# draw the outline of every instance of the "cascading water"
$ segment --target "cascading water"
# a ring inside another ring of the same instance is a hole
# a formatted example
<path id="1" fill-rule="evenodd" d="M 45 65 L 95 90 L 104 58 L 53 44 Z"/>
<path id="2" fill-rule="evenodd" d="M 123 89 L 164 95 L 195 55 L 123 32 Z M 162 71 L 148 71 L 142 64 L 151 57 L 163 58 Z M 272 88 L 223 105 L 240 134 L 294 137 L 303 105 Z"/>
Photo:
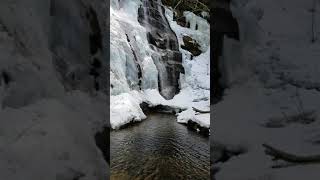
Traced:
<path id="1" fill-rule="evenodd" d="M 139 17 L 138 18 L 139 23 L 144 26 L 147 30 L 147 35 L 150 46 L 155 52 L 152 56 L 154 62 L 158 70 L 158 85 L 159 91 L 162 96 L 167 99 L 172 99 L 179 91 L 179 81 L 180 73 L 184 73 L 184 69 L 182 65 L 182 55 L 179 51 L 179 44 L 177 38 L 175 34 L 170 27 L 169 23 L 164 15 L 165 10 L 160 0 L 143 0 L 143 3 L 138 12 Z"/>

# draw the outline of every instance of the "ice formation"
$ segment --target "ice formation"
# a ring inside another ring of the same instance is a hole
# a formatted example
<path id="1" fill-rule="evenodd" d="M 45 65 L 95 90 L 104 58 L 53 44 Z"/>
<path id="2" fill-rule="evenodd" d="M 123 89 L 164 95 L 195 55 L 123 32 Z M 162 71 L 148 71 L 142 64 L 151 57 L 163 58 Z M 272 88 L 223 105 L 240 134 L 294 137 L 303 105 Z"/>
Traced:
<path id="1" fill-rule="evenodd" d="M 186 123 L 188 120 L 195 121 L 202 126 L 209 128 L 210 124 L 208 120 L 210 116 L 206 113 L 204 118 L 196 115 L 197 113 L 192 110 L 192 107 L 196 106 L 200 108 L 209 109 L 210 97 L 210 54 L 209 45 L 210 41 L 209 26 L 208 22 L 204 19 L 194 14 L 188 14 L 188 21 L 193 24 L 197 24 L 198 28 L 188 28 L 179 26 L 173 19 L 173 12 L 168 8 L 162 9 L 162 7 L 158 10 L 165 21 L 163 22 L 168 22 L 168 31 L 160 36 L 173 36 L 169 34 L 173 32 L 178 41 L 177 49 L 173 49 L 181 53 L 181 61 L 183 68 L 184 74 L 180 73 L 178 77 L 173 77 L 173 81 L 178 81 L 180 92 L 171 99 L 166 98 L 165 91 L 161 87 L 167 86 L 162 83 L 171 79 L 169 78 L 164 78 L 166 70 L 166 65 L 159 63 L 159 53 L 171 53 L 172 51 L 168 51 L 168 45 L 165 49 L 161 50 L 161 41 L 169 43 L 171 39 L 163 40 L 156 35 L 157 30 L 154 26 L 158 26 L 158 24 L 145 25 L 145 20 L 139 18 L 139 7 L 149 5 L 137 0 L 124 0 L 122 1 L 112 1 L 111 10 L 111 52 L 113 52 L 111 56 L 111 70 L 111 115 L 110 119 L 112 128 L 118 128 L 123 125 L 132 121 L 140 121 L 147 117 L 138 105 L 146 101 L 150 106 L 163 105 L 185 109 L 189 109 L 189 116 L 177 114 L 180 122 Z M 203 53 L 196 57 L 192 57 L 189 52 L 180 48 L 183 43 L 182 36 L 187 35 L 193 38 L 198 42 Z M 155 44 L 150 44 L 150 38 L 155 38 Z M 139 78 L 139 68 L 142 71 Z M 165 81 L 161 82 L 161 77 Z M 142 85 L 139 86 L 139 80 Z M 154 46 L 158 46 L 156 50 Z M 143 16 L 146 15 L 144 11 Z M 160 3 L 160 1 L 154 1 Z M 194 118 L 195 116 L 200 118 Z"/>

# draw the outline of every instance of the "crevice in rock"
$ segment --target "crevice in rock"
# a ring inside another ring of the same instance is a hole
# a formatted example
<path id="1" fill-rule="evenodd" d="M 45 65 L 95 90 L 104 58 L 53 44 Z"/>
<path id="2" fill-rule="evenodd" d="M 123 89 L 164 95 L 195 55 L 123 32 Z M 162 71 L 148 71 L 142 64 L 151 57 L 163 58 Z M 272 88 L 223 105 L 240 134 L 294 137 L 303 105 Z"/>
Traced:
<path id="1" fill-rule="evenodd" d="M 97 15 L 95 11 L 91 6 L 87 11 L 86 16 L 90 23 L 91 32 L 89 36 L 90 40 L 90 51 L 92 55 L 96 54 L 100 49 L 102 52 L 102 35 L 100 27 L 99 22 Z"/>
<path id="2" fill-rule="evenodd" d="M 94 86 L 95 90 L 99 91 L 100 89 L 100 87 L 98 79 L 100 75 L 100 71 L 102 67 L 102 63 L 101 62 L 98 58 L 94 58 L 92 64 L 91 62 L 91 66 L 89 74 L 93 76 L 94 78 Z"/>
<path id="3" fill-rule="evenodd" d="M 110 164 L 110 147 L 109 149 L 110 143 L 110 128 L 108 127 L 104 127 L 102 130 L 102 131 L 96 133 L 94 137 L 96 145 L 100 150 L 102 153 L 105 161 L 109 164 Z"/>
<path id="4" fill-rule="evenodd" d="M 188 51 L 193 55 L 191 56 L 198 56 L 203 52 L 200 49 L 200 45 L 193 39 L 189 36 L 183 36 L 183 39 L 184 45 L 181 45 L 181 48 Z"/>
<path id="5" fill-rule="evenodd" d="M 51 0 L 50 3 L 50 7 L 49 12 L 50 16 L 54 16 L 56 9 L 55 11 L 55 7 L 54 3 L 55 5 L 54 0 Z"/>
<path id="6" fill-rule="evenodd" d="M 213 26 L 211 26 L 211 33 L 212 37 L 211 40 L 211 44 L 213 48 L 212 54 L 213 59 L 213 63 L 211 63 L 212 69 L 213 70 L 212 75 L 211 81 L 213 93 L 211 93 L 212 104 L 215 104 L 221 100 L 223 96 L 225 87 L 221 81 L 222 76 L 223 76 L 221 68 L 221 58 L 223 50 L 223 39 L 225 35 L 232 39 L 239 40 L 239 29 L 237 20 L 233 17 L 230 8 L 230 0 L 217 0 L 217 2 L 213 8 L 211 18 L 211 22 L 215 22 Z"/>
<path id="7" fill-rule="evenodd" d="M 131 44 L 131 42 L 129 38 L 128 34 L 126 34 L 127 41 L 133 54 L 136 65 L 136 67 L 138 71 L 138 77 L 139 81 L 138 82 L 139 90 L 142 90 L 142 71 L 141 66 L 138 59 L 136 54 Z"/>
<path id="8" fill-rule="evenodd" d="M 9 75 L 10 74 L 5 71 L 2 71 L 1 74 L 1 78 L 5 84 L 5 85 L 9 85 L 9 84 L 12 80 L 11 76 Z M 1 80 L 0 83 L 2 82 Z"/>

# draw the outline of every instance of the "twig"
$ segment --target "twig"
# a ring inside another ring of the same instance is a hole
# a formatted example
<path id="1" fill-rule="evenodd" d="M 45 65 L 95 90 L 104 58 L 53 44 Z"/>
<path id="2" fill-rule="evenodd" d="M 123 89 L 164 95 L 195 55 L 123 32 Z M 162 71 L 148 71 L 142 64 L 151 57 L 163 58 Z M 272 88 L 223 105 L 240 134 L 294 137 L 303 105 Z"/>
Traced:
<path id="1" fill-rule="evenodd" d="M 183 0 L 180 0 L 176 5 L 174 8 L 174 10 L 179 6 L 182 1 Z"/>

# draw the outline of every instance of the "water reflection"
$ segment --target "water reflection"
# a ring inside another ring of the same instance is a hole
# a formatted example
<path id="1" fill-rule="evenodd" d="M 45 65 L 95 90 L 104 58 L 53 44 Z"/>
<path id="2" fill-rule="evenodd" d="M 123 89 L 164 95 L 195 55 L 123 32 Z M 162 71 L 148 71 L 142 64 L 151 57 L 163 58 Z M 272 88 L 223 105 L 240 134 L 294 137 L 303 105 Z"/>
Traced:
<path id="1" fill-rule="evenodd" d="M 209 139 L 189 130 L 183 125 L 176 123 L 176 116 L 165 114 L 154 113 L 148 115 L 148 119 L 137 125 L 133 126 L 117 131 L 110 132 L 111 140 L 111 180 L 142 179 L 157 179 L 161 180 L 180 179 L 205 180 L 210 179 L 210 154 Z"/>

